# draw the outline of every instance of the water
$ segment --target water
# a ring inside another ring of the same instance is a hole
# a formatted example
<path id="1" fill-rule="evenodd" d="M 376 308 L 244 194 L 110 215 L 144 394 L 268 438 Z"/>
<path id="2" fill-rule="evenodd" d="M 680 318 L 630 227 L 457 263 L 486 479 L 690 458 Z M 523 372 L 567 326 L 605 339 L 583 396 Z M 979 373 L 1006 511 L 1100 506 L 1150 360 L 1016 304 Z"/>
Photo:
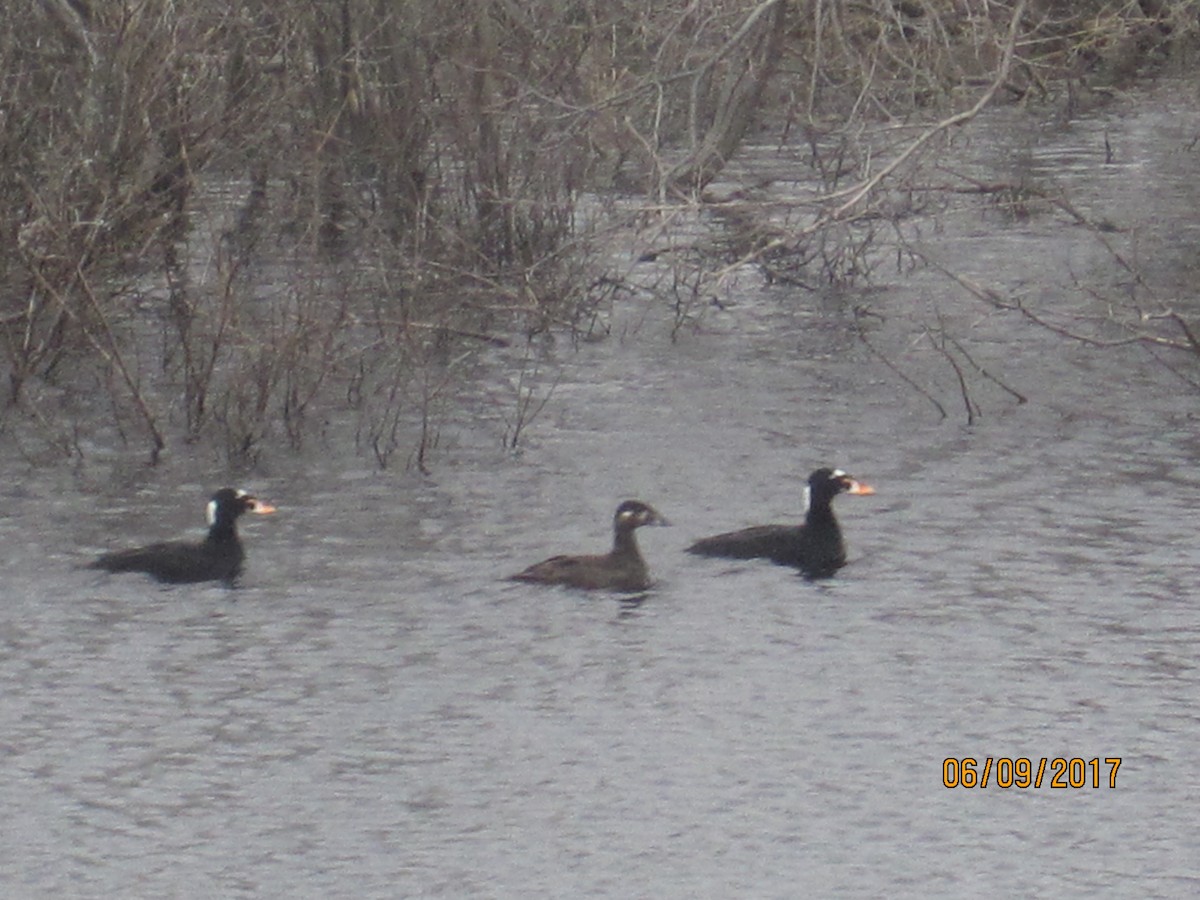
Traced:
<path id="1" fill-rule="evenodd" d="M 611 341 L 549 351 L 543 365 L 560 383 L 516 455 L 501 448 L 506 406 L 501 359 L 481 371 L 479 406 L 444 436 L 431 477 L 371 470 L 370 461 L 332 452 L 274 461 L 272 470 L 242 481 L 282 510 L 242 527 L 249 558 L 243 588 L 171 587 L 76 568 L 106 546 L 185 534 L 199 525 L 209 490 L 229 479 L 203 458 L 177 458 L 150 472 L 86 463 L 71 472 L 5 463 L 1 505 L 0 728 L 7 824 L 0 840 L 0 879 L 9 897 L 396 897 L 1195 896 L 1200 884 L 1195 858 L 1200 620 L 1195 604 L 1196 396 L 1142 347 L 1081 348 L 920 278 L 868 296 L 885 321 L 871 338 L 945 404 L 945 420 L 853 336 L 853 296 L 814 303 L 788 288 L 746 289 L 672 343 L 667 312 L 636 304 L 620 309 Z M 878 488 L 876 497 L 837 500 L 852 562 L 834 580 L 813 584 L 771 565 L 695 559 L 681 550 L 702 534 L 798 515 L 803 477 L 819 464 L 839 465 Z M 653 502 L 676 526 L 640 534 L 658 586 L 641 603 L 507 582 L 500 578 L 552 553 L 603 550 L 613 509 L 626 496 Z M 1189 127 L 1167 108 L 1061 130 L 1036 158 L 1079 160 L 1101 130 L 1162 175 L 1161 191 L 1132 202 L 1105 173 L 1089 198 L 1087 169 L 1069 175 L 1096 215 L 1171 214 L 1172 179 L 1188 178 L 1190 160 L 1161 132 Z M 1016 266 L 1052 300 L 1063 259 L 1094 259 L 1058 221 L 959 228 L 928 243 L 1004 284 Z M 1121 758 L 1114 787 L 1068 789 L 946 789 L 944 758 Z M 976 375 L 969 384 L 981 415 L 968 426 L 950 371 L 919 335 L 931 319 L 914 310 L 936 310 L 979 362 L 1029 398 L 1025 405 Z"/>

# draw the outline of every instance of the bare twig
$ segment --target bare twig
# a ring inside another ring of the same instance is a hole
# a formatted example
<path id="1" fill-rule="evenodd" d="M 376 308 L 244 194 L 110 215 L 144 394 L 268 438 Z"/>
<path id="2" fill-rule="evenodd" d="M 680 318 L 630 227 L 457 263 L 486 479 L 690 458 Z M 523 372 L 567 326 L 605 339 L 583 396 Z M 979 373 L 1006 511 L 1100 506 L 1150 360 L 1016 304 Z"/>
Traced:
<path id="1" fill-rule="evenodd" d="M 989 372 L 976 362 L 961 343 L 952 337 L 943 333 L 944 339 L 949 341 L 955 348 L 979 374 L 1011 395 L 1019 404 L 1027 403 L 1027 397 L 1014 389 Z"/>
<path id="2" fill-rule="evenodd" d="M 929 392 L 918 384 L 904 372 L 869 340 L 861 323 L 862 314 L 856 309 L 854 322 L 857 336 L 867 349 L 906 384 L 916 392 L 930 402 L 939 413 L 940 418 L 945 419 L 948 415 L 944 406 Z"/>
<path id="3" fill-rule="evenodd" d="M 961 396 L 964 403 L 968 425 L 974 424 L 978 411 L 978 406 L 971 398 L 968 386 L 961 367 L 951 354 L 947 350 L 945 344 L 945 334 L 943 329 L 940 341 L 926 328 L 926 335 L 934 348 L 949 364 L 957 379 Z"/>

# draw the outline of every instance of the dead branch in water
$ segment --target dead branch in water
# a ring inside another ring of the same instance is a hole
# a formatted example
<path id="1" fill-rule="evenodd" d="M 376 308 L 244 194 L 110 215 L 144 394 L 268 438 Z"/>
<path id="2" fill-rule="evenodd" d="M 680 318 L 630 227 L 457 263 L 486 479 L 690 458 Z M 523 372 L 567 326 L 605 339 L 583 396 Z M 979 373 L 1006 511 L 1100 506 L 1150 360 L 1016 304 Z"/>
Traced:
<path id="1" fill-rule="evenodd" d="M 409 440 L 426 467 L 441 414 L 476 355 L 522 335 L 567 331 L 576 344 L 610 335 L 618 297 L 671 313 L 672 335 L 702 316 L 734 270 L 752 262 L 769 282 L 806 289 L 867 278 L 899 238 L 903 222 L 929 211 L 942 188 L 919 184 L 916 165 L 936 144 L 1002 97 L 1047 96 L 1056 77 L 1078 84 L 1082 59 L 1124 39 L 1184 28 L 1181 3 L 1134 4 L 1113 12 L 1097 0 L 1035 18 L 1027 1 L 985 4 L 736 0 L 642 4 L 501 3 L 467 0 L 451 21 L 431 4 L 275 3 L 267 16 L 255 7 L 197 3 L 182 19 L 171 5 L 125 7 L 46 0 L 14 7 L 0 53 L 6 127 L 0 130 L 0 217 L 16 240 L 0 241 L 0 356 L 14 405 L 38 404 L 44 386 L 70 393 L 100 381 L 116 414 L 82 432 L 130 416 L 147 423 L 154 455 L 165 441 L 216 439 L 244 461 L 275 432 L 299 447 L 306 429 L 337 412 L 362 416 L 362 451 L 384 464 Z M 725 199 L 697 196 L 750 140 L 765 143 L 771 127 L 809 195 L 767 190 L 783 169 L 746 173 Z M 1165 350 L 1200 347 L 1185 307 L 1160 303 L 1118 310 L 1130 337 Z M 1003 300 L 1022 315 L 1093 342 L 1108 338 L 1019 301 Z M 994 379 L 944 331 L 938 341 L 968 382 Z M 623 272 L 623 257 L 664 260 L 660 282 Z M 1018 197 L 1021 187 L 983 176 L 973 189 Z M 1083 227 L 1095 227 L 1062 196 L 1042 195 Z M 65 411 L 53 430 L 77 435 L 84 417 Z M 160 410 L 183 411 L 178 431 Z M 57 415 L 48 405 L 33 412 L 47 424 Z M 696 237 L 698 220 L 721 235 Z"/>
<path id="2" fill-rule="evenodd" d="M 868 337 L 862 323 L 863 311 L 856 309 L 854 322 L 856 334 L 862 344 L 878 359 L 903 382 L 925 399 L 938 411 L 940 418 L 944 419 L 948 417 L 946 409 L 933 394 L 921 386 L 876 346 Z"/>

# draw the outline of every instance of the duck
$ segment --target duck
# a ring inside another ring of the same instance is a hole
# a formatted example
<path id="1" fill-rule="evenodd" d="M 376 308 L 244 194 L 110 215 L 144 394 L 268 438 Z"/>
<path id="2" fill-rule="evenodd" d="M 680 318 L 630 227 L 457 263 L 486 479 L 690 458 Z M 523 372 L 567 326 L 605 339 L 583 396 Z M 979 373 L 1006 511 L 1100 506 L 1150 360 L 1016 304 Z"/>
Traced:
<path id="1" fill-rule="evenodd" d="M 874 488 L 837 468 L 820 468 L 810 473 L 805 490 L 806 498 L 805 522 L 799 525 L 774 524 L 754 526 L 701 539 L 687 548 L 687 552 L 703 556 L 739 559 L 766 558 L 777 564 L 795 567 L 808 578 L 822 578 L 831 576 L 846 563 L 845 545 L 840 527 L 832 511 L 831 502 L 840 493 L 862 496 L 875 494 Z"/>
<path id="2" fill-rule="evenodd" d="M 113 573 L 130 572 L 144 573 L 164 583 L 175 584 L 220 581 L 232 586 L 242 569 L 245 553 L 236 528 L 237 519 L 244 513 L 269 514 L 276 511 L 275 507 L 252 496 L 244 490 L 222 488 L 213 494 L 207 506 L 208 534 L 200 543 L 179 541 L 167 542 L 106 553 L 91 563 L 89 567 Z"/>
<path id="3" fill-rule="evenodd" d="M 648 525 L 665 526 L 671 524 L 659 512 L 649 505 L 639 500 L 625 500 L 617 507 L 613 521 L 614 540 L 612 550 L 603 555 L 558 555 L 533 565 L 512 576 L 509 580 L 547 584 L 563 585 L 586 590 L 609 590 L 629 592 L 646 591 L 651 585 L 648 568 L 639 550 L 635 536 L 636 528 Z"/>

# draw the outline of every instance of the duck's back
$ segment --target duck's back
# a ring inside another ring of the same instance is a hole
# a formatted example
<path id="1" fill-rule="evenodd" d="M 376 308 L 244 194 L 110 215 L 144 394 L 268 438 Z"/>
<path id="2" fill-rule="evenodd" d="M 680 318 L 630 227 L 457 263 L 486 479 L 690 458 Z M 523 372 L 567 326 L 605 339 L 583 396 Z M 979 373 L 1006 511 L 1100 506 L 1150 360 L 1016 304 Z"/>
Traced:
<path id="1" fill-rule="evenodd" d="M 619 557 L 609 554 L 601 556 L 555 556 L 534 565 L 510 577 L 515 580 L 549 584 L 561 584 L 583 589 L 645 590 L 649 583 L 648 570 L 642 560 Z"/>
<path id="2" fill-rule="evenodd" d="M 689 547 L 688 552 L 704 556 L 737 559 L 766 558 L 777 564 L 796 567 L 812 575 L 828 575 L 845 564 L 845 550 L 839 527 L 833 522 L 816 529 L 802 525 L 786 525 L 776 524 L 755 526 L 702 539 Z"/>
<path id="3" fill-rule="evenodd" d="M 232 582 L 240 573 L 244 558 L 244 552 L 239 541 L 212 542 L 205 541 L 198 544 L 168 542 L 105 554 L 92 563 L 91 567 L 115 573 L 124 572 L 138 572 L 148 574 L 160 581 L 168 583 L 191 583 L 214 580 Z"/>

